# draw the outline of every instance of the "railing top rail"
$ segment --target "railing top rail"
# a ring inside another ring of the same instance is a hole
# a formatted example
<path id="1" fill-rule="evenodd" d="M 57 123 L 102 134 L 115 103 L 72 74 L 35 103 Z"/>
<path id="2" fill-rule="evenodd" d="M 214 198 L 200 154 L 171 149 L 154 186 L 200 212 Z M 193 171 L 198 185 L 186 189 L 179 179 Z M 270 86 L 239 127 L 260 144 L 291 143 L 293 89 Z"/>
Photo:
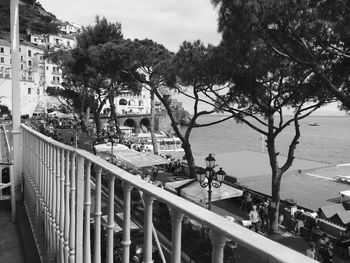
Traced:
<path id="1" fill-rule="evenodd" d="M 3 130 L 5 142 L 6 152 L 7 157 L 7 161 L 11 166 L 12 164 L 11 162 L 12 158 L 12 154 L 9 140 L 7 135 L 6 128 L 5 124 L 3 122 L 1 128 Z"/>
<path id="2" fill-rule="evenodd" d="M 147 194 L 167 204 L 171 207 L 183 213 L 193 219 L 201 223 L 216 232 L 222 233 L 229 238 L 237 241 L 241 245 L 253 251 L 258 254 L 269 260 L 266 262 L 284 262 L 288 263 L 301 262 L 314 262 L 313 260 L 306 257 L 302 254 L 269 239 L 233 222 L 232 222 L 221 216 L 200 206 L 143 180 L 139 177 L 135 176 L 124 170 L 106 161 L 99 157 L 85 151 L 65 145 L 45 136 L 25 125 L 22 125 L 22 128 L 29 132 L 34 134 L 39 138 L 57 147 L 73 152 L 90 161 L 104 170 L 109 173 L 110 176 L 114 176 L 129 184 Z"/>

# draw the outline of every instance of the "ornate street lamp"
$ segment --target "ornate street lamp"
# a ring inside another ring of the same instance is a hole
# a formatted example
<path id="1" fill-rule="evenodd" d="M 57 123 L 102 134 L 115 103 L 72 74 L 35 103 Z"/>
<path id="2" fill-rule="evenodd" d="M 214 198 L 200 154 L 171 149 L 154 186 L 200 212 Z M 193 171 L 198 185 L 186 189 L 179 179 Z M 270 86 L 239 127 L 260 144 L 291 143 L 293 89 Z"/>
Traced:
<path id="1" fill-rule="evenodd" d="M 220 167 L 219 171 L 215 172 L 213 169 L 215 166 L 215 159 L 210 153 L 209 156 L 205 158 L 206 165 L 206 169 L 203 171 L 197 174 L 197 179 L 199 182 L 201 187 L 204 188 L 208 187 L 208 210 L 211 210 L 211 194 L 212 192 L 211 187 L 217 188 L 221 187 L 222 183 L 224 182 L 226 173 Z"/>

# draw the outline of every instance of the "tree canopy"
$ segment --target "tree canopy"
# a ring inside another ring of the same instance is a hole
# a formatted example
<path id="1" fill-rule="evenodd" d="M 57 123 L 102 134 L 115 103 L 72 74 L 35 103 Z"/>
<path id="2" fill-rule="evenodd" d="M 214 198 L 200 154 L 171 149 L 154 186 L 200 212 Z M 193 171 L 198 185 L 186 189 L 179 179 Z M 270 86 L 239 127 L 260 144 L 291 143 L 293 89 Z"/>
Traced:
<path id="1" fill-rule="evenodd" d="M 239 38 L 247 42 L 251 38 L 255 38 L 266 44 L 275 54 L 297 63 L 306 70 L 311 70 L 322 81 L 324 85 L 342 104 L 343 108 L 350 109 L 350 82 L 349 78 L 350 70 L 350 2 L 345 0 L 301 1 L 278 0 L 266 1 L 259 1 L 253 0 L 245 1 L 211 0 L 219 9 L 219 30 L 223 35 L 223 42 L 230 43 L 233 38 Z M 241 49 L 249 48 L 249 45 L 239 45 Z"/>

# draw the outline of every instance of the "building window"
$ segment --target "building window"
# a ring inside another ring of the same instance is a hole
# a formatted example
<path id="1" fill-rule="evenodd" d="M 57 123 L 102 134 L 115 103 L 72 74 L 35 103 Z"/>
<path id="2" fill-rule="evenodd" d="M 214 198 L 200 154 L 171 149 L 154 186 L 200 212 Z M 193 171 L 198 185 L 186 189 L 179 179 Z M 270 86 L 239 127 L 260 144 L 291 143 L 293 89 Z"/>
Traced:
<path id="1" fill-rule="evenodd" d="M 31 50 L 28 50 L 28 56 L 31 57 Z"/>
<path id="2" fill-rule="evenodd" d="M 21 64 L 21 70 L 23 70 L 23 64 Z"/>
<path id="3" fill-rule="evenodd" d="M 49 70 L 49 68 L 50 67 L 46 66 L 46 70 Z"/>
<path id="4" fill-rule="evenodd" d="M 23 61 L 23 56 L 21 56 L 21 61 Z"/>
<path id="5" fill-rule="evenodd" d="M 40 90 L 38 88 L 37 90 L 37 94 L 39 95 L 40 94 Z"/>
<path id="6" fill-rule="evenodd" d="M 28 94 L 31 94 L 31 88 L 28 88 Z"/>
<path id="7" fill-rule="evenodd" d="M 37 38 L 34 38 L 34 42 L 37 42 Z"/>
<path id="8" fill-rule="evenodd" d="M 4 53 L 4 48 L 2 46 L 0 49 L 0 53 Z"/>
<path id="9" fill-rule="evenodd" d="M 4 63 L 4 57 L 1 57 L 0 60 L 1 63 Z"/>
<path id="10" fill-rule="evenodd" d="M 19 49 L 19 52 L 21 52 L 21 46 Z"/>
<path id="11" fill-rule="evenodd" d="M 28 63 L 29 66 L 32 66 L 32 61 L 29 60 Z"/>
<path id="12" fill-rule="evenodd" d="M 53 83 L 57 83 L 57 85 L 60 81 L 60 78 L 55 76 L 53 78 Z"/>

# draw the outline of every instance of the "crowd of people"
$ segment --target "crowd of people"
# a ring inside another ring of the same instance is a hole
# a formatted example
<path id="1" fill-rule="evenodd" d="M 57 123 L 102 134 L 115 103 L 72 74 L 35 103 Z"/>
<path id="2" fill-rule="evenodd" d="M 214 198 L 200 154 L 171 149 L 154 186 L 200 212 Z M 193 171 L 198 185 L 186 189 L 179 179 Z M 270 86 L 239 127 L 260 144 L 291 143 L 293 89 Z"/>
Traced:
<path id="1" fill-rule="evenodd" d="M 335 246 L 342 250 L 341 255 L 345 258 L 350 258 L 350 226 L 347 227 L 345 231 L 340 231 L 341 238 L 338 240 L 334 240 L 334 237 L 330 239 L 330 235 L 324 232 L 320 238 L 313 234 L 315 230 L 319 229 L 318 220 L 317 216 L 315 217 L 307 215 L 302 209 L 291 211 L 291 208 L 284 207 L 280 209 L 281 213 L 279 224 L 281 224 L 283 220 L 283 216 L 287 213 L 293 218 L 294 225 L 292 225 L 290 229 L 286 230 L 296 235 L 301 235 L 300 229 L 303 225 L 309 231 L 306 235 L 305 238 L 311 241 L 308 248 L 306 250 L 306 255 L 311 258 L 323 263 L 327 263 L 332 262 L 335 254 Z M 273 209 L 270 204 L 269 200 L 263 200 L 254 196 L 248 191 L 244 191 L 240 208 L 247 212 L 250 222 L 249 229 L 253 229 L 257 232 L 265 233 L 269 230 L 271 214 L 274 213 Z"/>

